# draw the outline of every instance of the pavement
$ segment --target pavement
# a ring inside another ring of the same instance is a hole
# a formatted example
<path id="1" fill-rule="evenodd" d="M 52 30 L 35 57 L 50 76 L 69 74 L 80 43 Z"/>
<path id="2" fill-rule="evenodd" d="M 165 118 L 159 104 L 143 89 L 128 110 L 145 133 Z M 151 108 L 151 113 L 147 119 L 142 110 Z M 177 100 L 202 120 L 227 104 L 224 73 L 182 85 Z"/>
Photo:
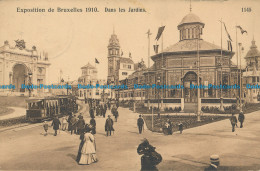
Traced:
<path id="1" fill-rule="evenodd" d="M 7 107 L 12 109 L 15 111 L 11 113 L 6 115 L 0 116 L 0 120 L 2 120 L 14 118 L 24 116 L 26 115 L 26 109 L 25 108 L 15 107 Z"/>
<path id="2" fill-rule="evenodd" d="M 98 162 L 90 165 L 78 165 L 75 160 L 80 142 L 78 135 L 71 135 L 66 131 L 59 131 L 58 136 L 53 136 L 54 131 L 49 127 L 49 134 L 45 137 L 42 125 L 32 127 L 28 126 L 0 132 L 0 170 L 98 170 L 140 170 L 140 155 L 138 155 L 136 149 L 143 138 L 147 138 L 152 145 L 156 147 L 156 151 L 162 155 L 163 161 L 156 167 L 160 170 L 202 170 L 209 165 L 209 156 L 217 153 L 220 157 L 220 164 L 230 170 L 260 170 L 260 148 L 259 144 L 260 138 L 260 117 L 259 112 L 255 112 L 245 115 L 245 121 L 244 128 L 236 128 L 236 132 L 231 132 L 230 120 L 224 120 L 201 126 L 185 130 L 182 135 L 176 132 L 172 135 L 168 136 L 158 133 L 154 133 L 146 129 L 143 134 L 138 134 L 137 123 L 138 114 L 134 113 L 126 108 L 119 108 L 119 116 L 118 121 L 114 125 L 115 131 L 112 136 L 107 137 L 104 130 L 105 118 L 101 117 L 96 117 L 97 127 L 96 141 Z M 86 121 L 89 122 L 87 108 L 81 111 Z"/>

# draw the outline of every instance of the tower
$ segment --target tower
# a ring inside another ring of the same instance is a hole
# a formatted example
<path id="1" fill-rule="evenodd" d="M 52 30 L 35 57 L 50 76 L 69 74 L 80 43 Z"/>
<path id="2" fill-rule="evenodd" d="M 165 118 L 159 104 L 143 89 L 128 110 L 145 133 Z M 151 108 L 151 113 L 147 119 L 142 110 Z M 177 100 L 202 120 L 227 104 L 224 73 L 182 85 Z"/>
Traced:
<path id="1" fill-rule="evenodd" d="M 120 58 L 120 46 L 119 41 L 116 34 L 115 34 L 113 30 L 113 33 L 110 38 L 109 41 L 109 43 L 107 47 L 108 49 L 108 77 L 107 79 L 110 84 L 113 83 L 118 83 L 118 62 Z"/>
<path id="2" fill-rule="evenodd" d="M 260 64 L 259 59 L 260 61 L 260 53 L 258 49 L 257 48 L 256 43 L 255 45 L 255 41 L 254 39 L 250 42 L 252 43 L 250 49 L 247 53 L 245 57 L 246 62 L 248 70 L 250 71 L 259 70 Z"/>

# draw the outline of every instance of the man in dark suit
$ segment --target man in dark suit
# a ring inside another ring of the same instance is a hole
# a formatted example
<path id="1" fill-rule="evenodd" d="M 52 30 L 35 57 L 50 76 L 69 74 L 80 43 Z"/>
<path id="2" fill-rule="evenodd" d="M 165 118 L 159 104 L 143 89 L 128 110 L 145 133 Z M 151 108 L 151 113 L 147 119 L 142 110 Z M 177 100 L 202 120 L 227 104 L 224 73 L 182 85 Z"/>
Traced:
<path id="1" fill-rule="evenodd" d="M 84 133 L 85 125 L 85 120 L 84 122 L 83 116 L 80 116 L 78 121 L 77 124 L 78 134 L 80 135 Z"/>
<path id="2" fill-rule="evenodd" d="M 55 131 L 54 136 L 57 136 L 57 129 L 58 131 L 60 124 L 61 126 L 61 123 L 58 118 L 57 115 L 53 120 L 52 124 L 50 125 L 54 127 L 53 128 Z"/>
<path id="3" fill-rule="evenodd" d="M 91 107 L 89 111 L 90 117 L 93 118 L 94 116 L 94 109 Z"/>
<path id="4" fill-rule="evenodd" d="M 139 130 L 139 134 L 141 134 L 143 129 L 144 121 L 141 116 L 140 114 L 139 117 L 137 121 L 137 125 Z"/>
<path id="5" fill-rule="evenodd" d="M 231 117 L 230 120 L 232 127 L 232 132 L 236 131 L 235 130 L 235 127 L 237 123 L 237 119 L 235 115 L 234 114 L 233 112 Z"/>
<path id="6" fill-rule="evenodd" d="M 74 133 L 72 132 L 76 133 L 77 125 L 77 119 L 75 114 L 71 119 L 70 121 L 71 125 L 71 135 Z"/>
<path id="7" fill-rule="evenodd" d="M 245 117 L 243 113 L 244 112 L 240 112 L 238 118 L 238 119 L 240 123 L 240 128 L 243 128 L 243 124 Z"/>
<path id="8" fill-rule="evenodd" d="M 117 108 L 114 112 L 115 121 L 116 123 L 119 115 Z"/>
<path id="9" fill-rule="evenodd" d="M 110 135 L 111 137 L 111 131 L 114 131 L 113 125 L 113 121 L 110 117 L 110 116 L 109 114 L 105 124 L 105 131 L 107 132 L 107 136 Z"/>
<path id="10" fill-rule="evenodd" d="M 96 122 L 94 118 L 95 117 L 91 118 L 90 122 L 91 130 L 92 128 L 92 133 L 93 135 L 96 134 Z"/>

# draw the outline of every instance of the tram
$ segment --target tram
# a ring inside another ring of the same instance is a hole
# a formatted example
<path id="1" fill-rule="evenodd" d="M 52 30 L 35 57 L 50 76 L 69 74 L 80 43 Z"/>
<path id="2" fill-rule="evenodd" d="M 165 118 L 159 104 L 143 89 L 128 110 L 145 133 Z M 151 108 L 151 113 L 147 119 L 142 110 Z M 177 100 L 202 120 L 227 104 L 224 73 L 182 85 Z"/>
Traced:
<path id="1" fill-rule="evenodd" d="M 76 113 L 78 110 L 78 104 L 76 104 L 76 97 L 72 96 L 52 96 L 50 97 L 26 99 L 27 106 L 26 115 L 26 119 L 31 122 L 41 121 L 44 120 L 52 118 L 56 116 L 68 115 L 70 113 Z"/>

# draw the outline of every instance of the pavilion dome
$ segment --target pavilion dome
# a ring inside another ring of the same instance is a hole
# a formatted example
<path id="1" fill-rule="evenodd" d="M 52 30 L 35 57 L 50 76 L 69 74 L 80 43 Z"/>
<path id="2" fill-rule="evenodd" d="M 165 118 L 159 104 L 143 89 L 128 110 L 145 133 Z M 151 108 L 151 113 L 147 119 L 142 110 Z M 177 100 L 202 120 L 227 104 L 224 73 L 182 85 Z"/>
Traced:
<path id="1" fill-rule="evenodd" d="M 184 24 L 199 23 L 203 24 L 204 26 L 204 24 L 200 19 L 198 16 L 191 12 L 185 16 L 182 20 L 178 26 L 180 26 Z"/>
<path id="2" fill-rule="evenodd" d="M 191 12 L 185 16 L 181 21 L 177 28 L 180 30 L 180 41 L 185 40 L 190 40 L 200 38 L 201 40 L 202 31 L 204 27 L 205 24 L 202 22 L 198 16 Z"/>

